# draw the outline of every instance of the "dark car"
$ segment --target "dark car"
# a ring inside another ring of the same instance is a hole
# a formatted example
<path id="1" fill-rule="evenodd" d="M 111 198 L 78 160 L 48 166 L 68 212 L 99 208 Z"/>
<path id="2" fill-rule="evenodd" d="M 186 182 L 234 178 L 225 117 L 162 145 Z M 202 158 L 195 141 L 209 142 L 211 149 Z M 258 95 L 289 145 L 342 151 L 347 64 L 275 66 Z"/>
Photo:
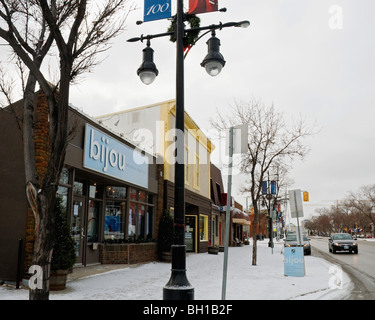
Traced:
<path id="1" fill-rule="evenodd" d="M 284 243 L 284 247 L 294 247 L 298 246 L 298 243 L 297 234 L 293 233 L 288 233 L 286 236 L 285 242 Z M 311 253 L 311 246 L 309 240 L 306 236 L 307 235 L 303 235 L 302 238 L 302 245 L 304 249 L 304 255 L 310 255 Z"/>
<path id="2" fill-rule="evenodd" d="M 338 251 L 346 251 L 353 252 L 358 255 L 358 244 L 355 239 L 353 239 L 351 235 L 347 233 L 337 233 L 332 235 L 329 239 L 328 245 L 329 251 L 330 252 L 334 253 Z"/>

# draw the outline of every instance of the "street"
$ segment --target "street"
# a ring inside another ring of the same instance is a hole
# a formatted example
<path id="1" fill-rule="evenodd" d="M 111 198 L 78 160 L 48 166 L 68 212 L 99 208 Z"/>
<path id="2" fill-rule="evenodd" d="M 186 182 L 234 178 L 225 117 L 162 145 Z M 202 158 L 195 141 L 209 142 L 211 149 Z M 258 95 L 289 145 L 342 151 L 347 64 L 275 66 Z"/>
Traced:
<path id="1" fill-rule="evenodd" d="M 375 300 L 375 241 L 368 241 L 360 239 L 357 240 L 359 251 L 358 255 L 346 252 L 338 252 L 334 254 L 328 251 L 328 237 L 311 237 L 312 253 L 313 256 L 321 257 L 332 263 L 340 266 L 350 277 L 354 285 L 354 288 L 350 297 L 348 298 L 351 300 Z"/>

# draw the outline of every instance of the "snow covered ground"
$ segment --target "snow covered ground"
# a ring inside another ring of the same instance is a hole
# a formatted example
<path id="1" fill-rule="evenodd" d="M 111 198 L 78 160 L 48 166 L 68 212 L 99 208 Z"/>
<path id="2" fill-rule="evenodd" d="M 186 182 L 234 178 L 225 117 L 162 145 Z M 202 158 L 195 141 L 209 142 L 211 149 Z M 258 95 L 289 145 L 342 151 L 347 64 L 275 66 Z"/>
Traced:
<path id="1" fill-rule="evenodd" d="M 268 246 L 268 239 L 258 242 L 258 258 L 256 267 L 251 265 L 252 249 L 252 244 L 241 247 L 229 247 L 226 300 L 287 300 L 291 299 L 304 300 L 334 300 L 343 299 L 348 296 L 352 288 L 352 284 L 349 278 L 340 268 L 314 256 L 305 256 L 305 269 L 306 273 L 304 277 L 291 277 L 284 276 L 283 253 L 283 242 L 276 243 L 273 252 Z M 50 293 L 50 300 L 161 300 L 163 288 L 170 278 L 170 263 L 155 262 L 133 267 L 129 267 L 95 275 L 68 282 L 67 287 L 64 291 Z M 195 300 L 221 300 L 224 252 L 217 255 L 205 253 L 187 255 L 187 277 L 195 291 Z M 2 285 L 0 289 L 0 300 L 28 300 L 28 290 Z"/>

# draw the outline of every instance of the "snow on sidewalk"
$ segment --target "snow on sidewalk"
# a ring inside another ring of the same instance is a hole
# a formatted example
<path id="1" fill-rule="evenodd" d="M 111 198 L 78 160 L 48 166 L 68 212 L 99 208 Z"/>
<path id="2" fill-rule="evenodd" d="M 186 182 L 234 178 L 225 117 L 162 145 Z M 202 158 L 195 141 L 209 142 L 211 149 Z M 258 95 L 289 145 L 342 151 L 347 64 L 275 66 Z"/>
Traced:
<path id="1" fill-rule="evenodd" d="M 228 257 L 228 268 L 226 300 L 251 300 L 322 299 L 326 300 L 343 299 L 349 295 L 352 285 L 348 276 L 337 267 L 320 258 L 312 256 L 305 256 L 305 267 L 306 273 L 304 277 L 290 277 L 284 276 L 283 254 L 283 246 L 281 242 L 275 244 L 273 251 L 268 246 L 268 240 L 258 241 L 258 257 L 256 266 L 251 266 L 252 250 L 252 244 L 241 247 L 230 247 Z M 50 292 L 50 300 L 161 300 L 163 288 L 170 278 L 170 263 L 154 262 L 134 267 L 128 267 L 94 275 L 68 282 L 66 290 Z M 207 253 L 195 254 L 191 253 L 187 254 L 187 277 L 195 291 L 195 300 L 221 300 L 224 253 L 220 252 L 217 256 Z M 28 290 L 24 289 L 17 290 L 13 287 L 2 285 L 0 289 L 0 300 L 21 300 L 28 299 Z"/>

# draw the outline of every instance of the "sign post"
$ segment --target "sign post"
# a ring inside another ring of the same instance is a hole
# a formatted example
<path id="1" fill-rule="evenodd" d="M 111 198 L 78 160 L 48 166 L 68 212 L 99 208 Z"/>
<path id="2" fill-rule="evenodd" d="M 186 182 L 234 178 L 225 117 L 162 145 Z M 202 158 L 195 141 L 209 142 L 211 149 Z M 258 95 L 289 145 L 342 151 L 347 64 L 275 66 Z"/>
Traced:
<path id="1" fill-rule="evenodd" d="M 247 150 L 247 125 L 239 125 L 241 126 L 230 127 L 229 130 L 228 140 L 227 141 L 229 145 L 227 150 L 229 150 L 229 157 L 228 180 L 227 200 L 226 207 L 226 219 L 225 230 L 224 253 L 223 275 L 222 284 L 222 300 L 226 300 L 226 289 L 227 275 L 228 255 L 230 220 L 231 198 L 232 173 L 233 159 L 233 153 L 245 153 Z"/>
<path id="2" fill-rule="evenodd" d="M 303 213 L 303 207 L 302 200 L 301 191 L 302 190 L 299 189 L 295 190 L 290 190 L 289 193 L 289 199 L 291 215 L 291 218 L 297 218 L 297 230 L 298 234 L 297 235 L 298 241 L 298 245 L 302 245 L 299 218 L 304 216 Z"/>

